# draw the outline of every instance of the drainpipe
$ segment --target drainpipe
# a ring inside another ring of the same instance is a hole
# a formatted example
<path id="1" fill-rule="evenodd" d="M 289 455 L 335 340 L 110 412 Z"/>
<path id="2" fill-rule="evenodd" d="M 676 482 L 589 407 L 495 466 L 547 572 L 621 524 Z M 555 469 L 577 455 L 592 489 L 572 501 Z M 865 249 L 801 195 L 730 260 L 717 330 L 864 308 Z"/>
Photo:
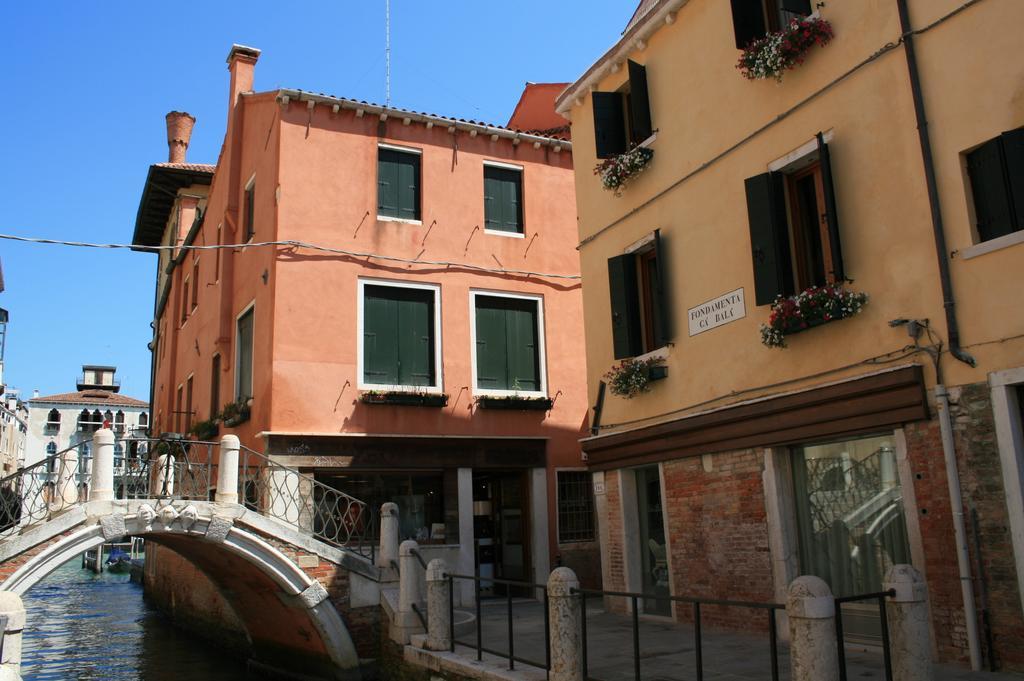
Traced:
<path id="1" fill-rule="evenodd" d="M 955 538 L 958 568 L 960 578 L 971 667 L 975 671 L 981 671 L 981 652 L 973 585 L 968 549 L 962 498 L 954 445 L 947 389 L 940 382 L 935 388 L 942 445 L 944 455 Z"/>
<path id="2" fill-rule="evenodd" d="M 945 237 L 940 208 L 932 153 L 928 132 L 928 126 L 921 89 L 907 4 L 906 0 L 897 0 L 901 30 L 906 57 L 924 168 L 925 176 L 943 299 L 950 353 L 958 360 L 973 367 L 977 365 L 975 358 L 961 348 L 949 267 Z"/>

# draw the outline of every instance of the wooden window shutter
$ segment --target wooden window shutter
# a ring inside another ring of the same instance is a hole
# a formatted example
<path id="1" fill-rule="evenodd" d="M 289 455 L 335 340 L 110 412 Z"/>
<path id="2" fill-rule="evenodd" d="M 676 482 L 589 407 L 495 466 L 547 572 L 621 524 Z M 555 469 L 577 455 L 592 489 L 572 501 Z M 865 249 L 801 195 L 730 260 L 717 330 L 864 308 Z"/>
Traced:
<path id="1" fill-rule="evenodd" d="M 398 370 L 398 320 L 397 301 L 388 298 L 388 287 L 366 286 L 364 290 L 363 359 L 363 379 L 365 383 L 391 385 L 399 383 Z"/>
<path id="2" fill-rule="evenodd" d="M 536 302 L 526 300 L 506 299 L 508 304 L 505 311 L 508 352 L 508 382 L 507 389 L 530 391 L 540 391 L 538 338 L 536 319 Z"/>
<path id="3" fill-rule="evenodd" d="M 477 388 L 505 389 L 507 382 L 507 334 L 505 326 L 506 321 L 503 310 L 495 307 L 493 303 L 497 298 L 476 296 L 476 360 Z"/>
<path id="4" fill-rule="evenodd" d="M 672 326 L 666 291 L 666 284 L 668 267 L 667 254 L 663 239 L 660 234 L 660 229 L 655 229 L 654 234 L 654 244 L 657 273 L 655 285 L 653 306 L 657 311 L 657 319 L 661 322 L 655 326 L 656 343 L 660 346 L 666 346 L 672 339 Z"/>
<path id="5" fill-rule="evenodd" d="M 434 384 L 433 317 L 433 292 L 413 289 L 395 289 L 398 323 L 397 334 L 398 356 L 398 381 L 400 385 L 427 386 Z"/>
<path id="6" fill-rule="evenodd" d="M 1004 173 L 1003 146 L 1001 138 L 994 138 L 967 155 L 967 164 L 975 208 L 978 236 L 981 242 L 1011 233 L 1013 229 L 1013 214 Z"/>
<path id="7" fill-rule="evenodd" d="M 592 96 L 593 104 L 596 154 L 597 158 L 611 158 L 626 151 L 626 145 L 624 111 L 623 94 L 614 92 L 594 92 Z"/>
<path id="8" fill-rule="evenodd" d="M 832 281 L 837 284 L 844 282 L 846 278 L 843 262 L 839 227 L 833 181 L 828 144 L 824 142 L 823 135 L 819 132 L 816 136 L 817 140 L 824 193 L 825 209 L 828 228 L 830 253 L 832 264 Z"/>
<path id="9" fill-rule="evenodd" d="M 762 0 L 731 0 L 731 4 L 736 44 L 737 49 L 742 49 L 755 40 L 765 36 L 767 29 L 764 16 Z"/>
<path id="10" fill-rule="evenodd" d="M 521 184 L 521 171 L 490 166 L 484 166 L 485 221 L 485 229 L 522 233 Z"/>
<path id="11" fill-rule="evenodd" d="M 638 144 L 649 138 L 653 132 L 650 109 L 646 70 L 645 66 L 640 65 L 628 59 L 628 67 L 630 88 L 631 130 L 631 143 Z"/>
<path id="12" fill-rule="evenodd" d="M 812 14 L 811 0 L 780 0 L 779 5 L 781 10 L 805 16 Z"/>
<path id="13" fill-rule="evenodd" d="M 608 263 L 614 358 L 619 359 L 636 356 L 642 353 L 642 337 L 637 276 L 637 258 L 634 253 L 609 258 Z"/>
<path id="14" fill-rule="evenodd" d="M 784 177 L 781 173 L 766 173 L 745 179 L 745 185 L 754 275 L 756 305 L 771 304 L 778 295 L 790 295 L 793 291 L 793 278 L 785 200 Z"/>
<path id="15" fill-rule="evenodd" d="M 1002 133 L 1001 138 L 1003 145 L 1009 199 L 1014 212 L 1013 229 L 1018 230 L 1024 230 L 1024 128 L 1020 128 Z"/>
<path id="16" fill-rule="evenodd" d="M 399 216 L 404 219 L 415 220 L 420 218 L 419 205 L 419 189 L 420 159 L 419 155 L 399 152 L 398 175 L 398 194 Z"/>
<path id="17" fill-rule="evenodd" d="M 378 149 L 378 215 L 390 217 L 399 217 L 399 210 L 398 187 L 399 183 L 397 162 L 396 156 L 398 152 L 388 149 Z"/>

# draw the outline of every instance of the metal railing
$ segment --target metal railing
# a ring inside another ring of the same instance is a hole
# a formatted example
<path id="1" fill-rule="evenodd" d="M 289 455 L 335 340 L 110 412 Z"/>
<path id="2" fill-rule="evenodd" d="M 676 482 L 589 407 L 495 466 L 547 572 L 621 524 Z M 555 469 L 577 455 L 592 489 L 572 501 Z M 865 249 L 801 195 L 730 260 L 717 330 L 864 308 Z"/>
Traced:
<path id="1" fill-rule="evenodd" d="M 785 609 L 785 605 L 776 603 L 766 603 L 680 596 L 585 589 L 576 588 L 571 592 L 580 596 L 583 679 L 588 679 L 588 656 L 586 602 L 588 597 L 621 597 L 631 599 L 633 660 L 634 666 L 634 681 L 641 681 L 639 621 L 639 599 L 668 601 L 680 603 L 688 603 L 692 605 L 694 633 L 695 671 L 697 681 L 703 681 L 702 605 L 706 605 L 766 610 L 768 616 L 771 677 L 773 681 L 779 681 L 778 638 L 776 611 Z"/>
<path id="2" fill-rule="evenodd" d="M 373 555 L 372 542 L 367 542 L 372 517 L 366 503 L 316 480 L 313 476 L 279 464 L 263 454 L 242 446 L 239 452 L 239 502 L 262 514 L 279 519 L 320 540 L 333 545 Z"/>
<path id="3" fill-rule="evenodd" d="M 0 536 L 5 536 L 19 528 L 49 520 L 55 515 L 78 503 L 87 491 L 89 483 L 89 472 L 88 459 L 78 458 L 78 452 L 81 442 L 69 447 L 0 479 Z"/>
<path id="4" fill-rule="evenodd" d="M 476 649 L 477 660 L 481 661 L 485 652 L 508 660 L 508 670 L 515 670 L 515 661 L 543 669 L 550 674 L 551 662 L 549 601 L 547 586 L 543 584 L 474 575 L 465 575 L 453 573 L 446 573 L 449 593 L 449 611 L 451 652 L 455 652 L 457 644 Z M 543 663 L 515 655 L 513 616 L 513 591 L 516 587 L 534 590 L 539 589 L 543 591 L 544 633 L 545 658 Z M 491 585 L 506 585 L 507 613 L 507 634 L 508 648 L 507 652 L 483 646 L 481 593 L 484 583 Z M 455 591 L 454 586 L 455 580 L 469 580 L 474 582 L 475 594 L 475 611 L 476 643 L 457 640 L 455 628 Z"/>
<path id="5" fill-rule="evenodd" d="M 124 441 L 134 443 L 144 451 L 136 458 L 122 457 L 120 462 L 115 458 L 114 492 L 117 499 L 161 499 L 207 501 L 213 500 L 217 481 L 217 467 L 214 461 L 214 449 L 219 443 L 170 438 L 136 438 Z"/>
<path id="6" fill-rule="evenodd" d="M 878 605 L 880 617 L 880 629 L 885 676 L 887 681 L 892 681 L 892 669 L 890 643 L 886 607 L 886 598 L 895 597 L 896 593 L 894 589 L 881 592 L 835 598 L 835 623 L 839 668 L 839 675 L 840 681 L 847 681 L 847 672 L 845 652 L 845 638 L 842 617 L 841 604 L 875 600 Z"/>

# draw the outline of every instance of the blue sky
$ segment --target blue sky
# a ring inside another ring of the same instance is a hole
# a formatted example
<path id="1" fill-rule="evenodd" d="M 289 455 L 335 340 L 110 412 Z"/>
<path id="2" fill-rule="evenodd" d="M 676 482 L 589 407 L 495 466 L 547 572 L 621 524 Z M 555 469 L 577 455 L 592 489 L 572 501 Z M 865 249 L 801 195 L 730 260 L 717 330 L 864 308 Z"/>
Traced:
<path id="1" fill-rule="evenodd" d="M 384 102 L 384 0 L 337 0 L 331 3 L 254 1 L 245 3 L 53 2 L 17 3 L 6 8 L 0 34 L 0 81 L 6 99 L 0 111 L 3 150 L 0 175 L 4 196 L 0 233 L 95 242 L 129 242 L 148 165 L 166 160 L 165 112 L 186 109 L 198 118 L 187 158 L 196 162 L 215 162 L 223 138 L 229 81 L 224 58 L 234 41 L 264 50 L 256 71 L 256 91 L 292 87 L 378 102 Z M 456 1 L 444 3 L 392 0 L 392 102 L 395 106 L 504 124 L 525 83 L 574 80 L 617 39 L 637 4 L 632 0 L 520 0 L 514 3 Z M 0 294 L 0 306 L 10 311 L 4 379 L 24 396 L 71 391 L 83 363 L 116 364 L 124 393 L 148 400 L 155 256 L 131 252 L 29 245 L 0 241 L 6 291 Z"/>

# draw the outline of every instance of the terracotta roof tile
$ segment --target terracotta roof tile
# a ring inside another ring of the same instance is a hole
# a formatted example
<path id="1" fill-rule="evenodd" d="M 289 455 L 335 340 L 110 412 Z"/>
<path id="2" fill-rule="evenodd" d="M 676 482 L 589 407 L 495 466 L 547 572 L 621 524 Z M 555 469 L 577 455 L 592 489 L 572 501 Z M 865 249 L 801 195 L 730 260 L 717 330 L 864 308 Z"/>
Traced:
<path id="1" fill-rule="evenodd" d="M 212 173 L 216 170 L 216 165 L 212 164 L 182 163 L 177 163 L 164 162 L 162 163 L 152 164 L 157 167 L 190 171 Z"/>
<path id="2" fill-rule="evenodd" d="M 139 407 L 149 407 L 147 402 L 109 391 L 96 389 L 87 390 L 30 398 L 29 403 L 63 403 Z"/>

